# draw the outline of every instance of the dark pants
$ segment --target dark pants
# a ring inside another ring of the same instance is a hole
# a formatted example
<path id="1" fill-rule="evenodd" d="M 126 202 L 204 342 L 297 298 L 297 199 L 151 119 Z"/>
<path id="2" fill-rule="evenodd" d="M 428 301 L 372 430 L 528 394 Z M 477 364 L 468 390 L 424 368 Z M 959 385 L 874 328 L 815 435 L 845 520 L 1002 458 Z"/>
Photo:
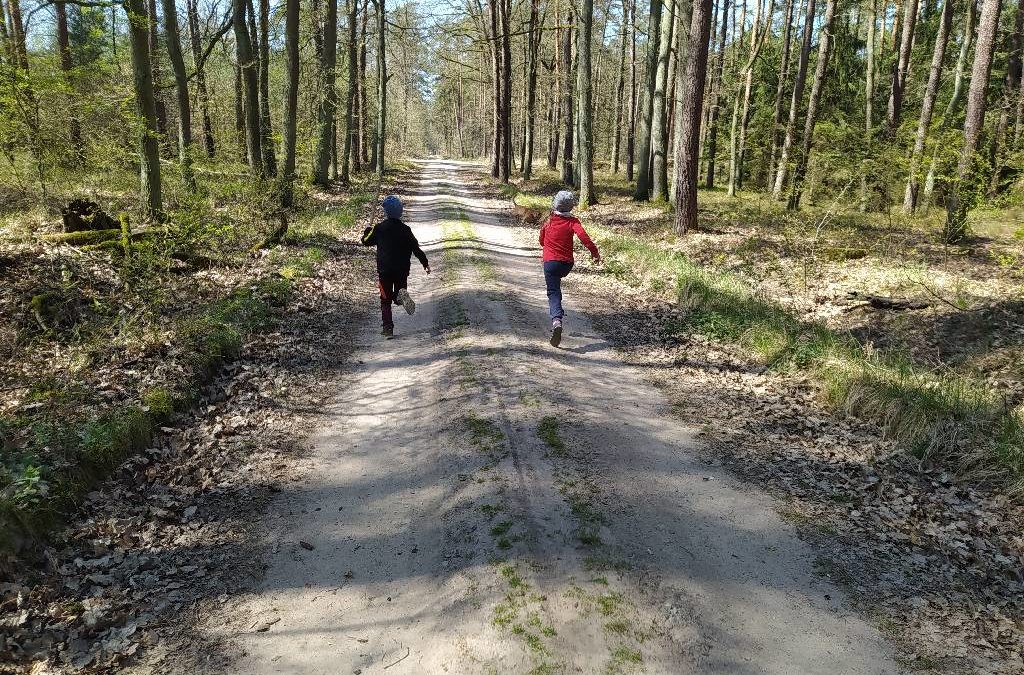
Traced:
<path id="1" fill-rule="evenodd" d="M 381 305 L 382 327 L 385 329 L 393 329 L 392 303 L 396 304 L 396 296 L 399 290 L 407 288 L 407 282 L 408 274 L 398 277 L 379 274 L 379 286 Z"/>
<path id="2" fill-rule="evenodd" d="M 563 318 L 564 314 L 562 303 L 561 280 L 570 273 L 573 267 L 573 263 L 558 261 L 545 261 L 543 265 L 549 306 L 549 313 L 552 320 Z"/>

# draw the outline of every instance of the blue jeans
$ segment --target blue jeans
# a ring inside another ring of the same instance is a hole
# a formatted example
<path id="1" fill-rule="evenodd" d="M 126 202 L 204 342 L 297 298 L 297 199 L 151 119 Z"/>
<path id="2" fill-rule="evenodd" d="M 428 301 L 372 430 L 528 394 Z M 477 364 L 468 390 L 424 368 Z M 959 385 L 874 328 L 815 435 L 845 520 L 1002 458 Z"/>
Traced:
<path id="1" fill-rule="evenodd" d="M 562 303 L 561 280 L 570 273 L 573 267 L 573 263 L 558 261 L 545 261 L 543 265 L 549 306 L 549 313 L 552 320 L 563 318 L 564 314 Z"/>

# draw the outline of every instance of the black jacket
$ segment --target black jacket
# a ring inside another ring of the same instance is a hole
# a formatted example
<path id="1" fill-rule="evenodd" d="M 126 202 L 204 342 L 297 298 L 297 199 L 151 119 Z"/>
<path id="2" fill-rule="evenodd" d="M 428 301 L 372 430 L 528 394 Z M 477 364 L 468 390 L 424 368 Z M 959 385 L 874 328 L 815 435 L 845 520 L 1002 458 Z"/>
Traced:
<path id="1" fill-rule="evenodd" d="M 376 256 L 378 275 L 390 277 L 408 277 L 410 266 L 410 256 L 414 255 L 425 268 L 428 264 L 427 257 L 421 249 L 410 227 L 401 220 L 388 218 L 374 226 L 365 228 L 362 238 L 362 243 L 367 246 L 377 246 Z"/>

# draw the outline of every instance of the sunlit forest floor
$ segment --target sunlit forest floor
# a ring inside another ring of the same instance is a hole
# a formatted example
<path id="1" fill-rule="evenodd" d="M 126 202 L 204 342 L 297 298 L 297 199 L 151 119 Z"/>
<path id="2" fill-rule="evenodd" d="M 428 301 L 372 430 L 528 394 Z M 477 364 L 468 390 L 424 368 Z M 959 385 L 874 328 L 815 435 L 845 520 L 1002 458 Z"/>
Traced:
<path id="1" fill-rule="evenodd" d="M 1021 518 L 1020 356 L 1022 331 L 1019 215 L 1011 209 L 978 213 L 974 237 L 962 247 L 946 248 L 940 242 L 941 212 L 911 222 L 819 204 L 793 215 L 759 195 L 701 191 L 700 231 L 677 238 L 666 206 L 636 204 L 623 180 L 599 172 L 599 204 L 579 213 L 605 259 L 599 268 L 578 259 L 569 292 L 626 360 L 641 366 L 668 397 L 681 421 L 700 426 L 706 459 L 777 495 L 781 511 L 819 551 L 818 572 L 845 587 L 882 631 L 901 647 L 901 659 L 911 671 L 931 673 L 1012 673 L 1024 666 L 1024 609 L 1019 588 L 1024 544 L 1016 524 Z M 550 196 L 562 186 L 553 172 L 543 171 L 538 179 L 504 191 L 518 203 L 550 208 Z"/>
<path id="2" fill-rule="evenodd" d="M 350 261 L 357 246 L 356 230 L 374 209 L 380 180 L 361 176 L 348 191 L 327 193 L 300 186 L 283 235 L 267 247 L 281 225 L 272 188 L 255 184 L 239 165 L 198 165 L 199 191 L 189 194 L 172 172 L 165 180 L 166 224 L 133 225 L 128 215 L 138 200 L 138 177 L 122 170 L 58 181 L 44 187 L 7 174 L 0 185 L 0 318 L 0 505 L 2 566 L 43 534 L 127 456 L 148 446 L 152 432 L 198 401 L 204 385 L 253 340 L 276 331 L 285 308 L 307 312 L 327 286 L 342 297 L 362 289 L 357 268 L 339 261 L 326 281 L 315 270 L 326 260 Z M 63 234 L 60 209 L 80 196 L 95 200 L 124 230 Z"/>
<path id="3" fill-rule="evenodd" d="M 700 231 L 677 238 L 668 206 L 633 203 L 631 188 L 621 176 L 598 172 L 599 203 L 581 216 L 608 237 L 608 244 L 625 255 L 623 261 L 633 279 L 665 297 L 679 296 L 692 307 L 707 301 L 710 286 L 718 311 L 689 313 L 679 324 L 699 324 L 701 333 L 745 344 L 769 363 L 786 362 L 806 371 L 813 362 L 848 361 L 847 368 L 889 371 L 872 393 L 840 391 L 837 402 L 876 409 L 879 417 L 891 416 L 890 431 L 939 452 L 950 435 L 925 430 L 928 415 L 951 416 L 971 425 L 988 415 L 1002 429 L 1008 418 L 995 410 L 1018 411 L 1024 398 L 1024 209 L 978 209 L 972 215 L 973 236 L 961 246 L 948 246 L 940 239 L 944 212 L 936 208 L 917 218 L 906 218 L 897 205 L 885 213 L 860 213 L 855 204 L 821 202 L 792 213 L 762 193 L 746 192 L 731 198 L 722 190 L 700 191 Z M 527 185 L 518 186 L 517 203 L 545 206 L 559 185 L 558 176 L 546 168 Z M 1014 430 L 1005 447 L 995 450 L 1011 474 L 1022 475 L 1021 436 Z M 849 383 L 826 366 L 825 389 L 849 389 Z M 919 398 L 920 409 L 895 420 L 909 395 Z M 992 462 L 957 455 L 984 473 L 992 471 Z M 848 342 L 852 349 L 834 349 L 833 341 Z"/>
<path id="4" fill-rule="evenodd" d="M 914 220 L 821 202 L 793 215 L 757 193 L 701 192 L 700 231 L 677 238 L 667 206 L 636 204 L 624 179 L 598 174 L 600 203 L 579 214 L 605 254 L 600 268 L 581 261 L 567 283 L 569 309 L 586 311 L 599 333 L 663 389 L 682 423 L 697 428 L 708 466 L 724 466 L 779 499 L 781 513 L 816 547 L 818 573 L 845 588 L 913 671 L 940 673 L 1017 673 L 1024 665 L 1021 517 L 1021 353 L 1024 348 L 1021 211 L 1010 207 L 974 212 L 974 236 L 960 247 L 942 245 L 940 210 Z M 135 227 L 101 243 L 62 241 L 59 209 L 73 197 L 92 196 L 115 218 L 137 203 L 137 176 L 123 171 L 52 182 L 41 201 L 38 186 L 3 176 L 0 209 L 0 515 L 2 520 L 0 608 L 9 634 L 0 655 L 29 667 L 36 659 L 96 670 L 122 663 L 177 630 L 188 608 L 216 604 L 263 574 L 250 527 L 293 473 L 306 438 L 354 347 L 353 332 L 375 309 L 371 253 L 354 244 L 382 192 L 401 188 L 410 168 L 399 163 L 383 184 L 368 175 L 330 193 L 301 187 L 281 242 L 261 247 L 279 224 L 271 191 L 252 187 L 241 166 L 199 166 L 200 193 L 188 197 L 175 176 L 167 176 L 168 226 Z M 481 179 L 464 192 L 469 198 L 503 196 L 546 209 L 561 183 L 544 169 L 535 180 L 509 188 Z M 536 229 L 513 232 L 533 249 Z"/>
<path id="5" fill-rule="evenodd" d="M 945 211 L 934 207 L 926 214 L 910 218 L 896 205 L 888 213 L 859 213 L 855 204 L 819 203 L 794 213 L 761 192 L 742 192 L 735 198 L 718 189 L 700 191 L 700 231 L 681 237 L 674 236 L 668 208 L 632 203 L 632 188 L 622 177 L 605 172 L 598 174 L 600 204 L 588 210 L 583 217 L 613 232 L 627 233 L 662 249 L 680 252 L 701 267 L 734 276 L 749 284 L 756 295 L 778 303 L 802 319 L 821 322 L 835 329 L 849 332 L 864 344 L 902 354 L 928 369 L 949 369 L 986 380 L 1013 406 L 1024 400 L 1024 370 L 1021 347 L 1024 342 L 1024 207 L 978 209 L 972 215 L 972 237 L 962 245 L 950 246 L 941 242 Z M 560 184 L 554 172 L 546 169 L 523 190 L 538 196 L 521 195 L 517 203 L 545 204 Z"/>

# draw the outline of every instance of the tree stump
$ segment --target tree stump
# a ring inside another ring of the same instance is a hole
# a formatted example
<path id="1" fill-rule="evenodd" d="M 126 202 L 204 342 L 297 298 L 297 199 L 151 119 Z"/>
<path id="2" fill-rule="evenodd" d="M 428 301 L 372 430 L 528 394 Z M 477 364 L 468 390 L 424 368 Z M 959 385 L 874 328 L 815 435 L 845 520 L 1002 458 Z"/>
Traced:
<path id="1" fill-rule="evenodd" d="M 62 210 L 62 216 L 64 228 L 64 232 L 68 233 L 85 231 L 104 230 L 119 228 L 118 222 L 102 210 L 98 204 L 90 200 L 84 199 L 74 199 Z"/>

